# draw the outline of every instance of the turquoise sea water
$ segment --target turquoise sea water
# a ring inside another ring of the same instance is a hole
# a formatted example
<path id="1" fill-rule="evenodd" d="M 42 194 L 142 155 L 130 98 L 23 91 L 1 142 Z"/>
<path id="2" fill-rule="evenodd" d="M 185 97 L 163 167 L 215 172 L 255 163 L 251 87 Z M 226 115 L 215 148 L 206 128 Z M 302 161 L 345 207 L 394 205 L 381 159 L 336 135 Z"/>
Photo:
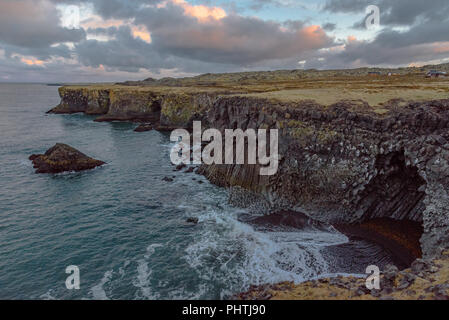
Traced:
<path id="1" fill-rule="evenodd" d="M 292 230 L 284 228 L 266 230 L 245 224 L 239 217 L 246 212 L 227 205 L 227 191 L 208 183 L 202 176 L 174 171 L 169 159 L 170 142 L 168 136 L 157 132 L 133 133 L 135 125 L 127 123 L 94 123 L 92 117 L 81 115 L 45 115 L 46 111 L 58 104 L 59 98 L 56 87 L 24 84 L 0 84 L 0 299 L 222 299 L 246 289 L 249 285 L 289 280 L 298 281 L 342 270 L 335 266 L 335 254 L 326 254 L 330 247 L 349 242 L 346 237 L 332 230 Z M 55 175 L 36 175 L 28 158 L 31 154 L 44 152 L 57 142 L 66 143 L 93 157 L 107 162 L 106 166 L 82 173 L 70 173 Z M 80 268 L 81 290 L 70 291 L 65 288 L 65 267 L 75 265 Z M 190 225 L 185 222 L 188 217 L 199 217 L 199 225 Z M 173 183 L 161 181 L 166 176 L 176 176 Z"/>

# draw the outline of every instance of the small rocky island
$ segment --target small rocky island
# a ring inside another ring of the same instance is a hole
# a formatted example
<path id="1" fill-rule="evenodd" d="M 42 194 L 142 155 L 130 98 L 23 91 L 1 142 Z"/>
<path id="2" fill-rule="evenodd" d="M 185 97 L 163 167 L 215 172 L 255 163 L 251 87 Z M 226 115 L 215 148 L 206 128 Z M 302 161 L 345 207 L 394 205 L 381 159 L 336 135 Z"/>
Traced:
<path id="1" fill-rule="evenodd" d="M 43 154 L 36 154 L 29 157 L 29 158 L 33 163 L 36 173 L 58 173 L 74 171 L 77 172 L 92 169 L 104 165 L 105 162 L 91 158 L 72 147 L 65 144 L 58 143 Z"/>

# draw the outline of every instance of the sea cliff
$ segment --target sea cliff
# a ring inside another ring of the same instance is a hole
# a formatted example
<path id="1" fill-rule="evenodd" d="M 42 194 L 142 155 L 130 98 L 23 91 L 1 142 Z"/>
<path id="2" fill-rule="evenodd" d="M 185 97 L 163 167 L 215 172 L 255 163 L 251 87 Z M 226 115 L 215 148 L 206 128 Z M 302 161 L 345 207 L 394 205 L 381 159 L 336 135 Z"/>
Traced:
<path id="1" fill-rule="evenodd" d="M 344 227 L 364 223 L 371 232 L 378 234 L 380 229 L 372 221 L 406 221 L 422 227 L 421 248 L 407 248 L 407 244 L 395 240 L 394 232 L 390 232 L 392 241 L 415 258 L 434 256 L 440 249 L 449 247 L 449 81 L 444 79 L 428 81 L 414 69 L 407 74 L 393 77 L 373 77 L 357 74 L 291 72 L 218 75 L 206 75 L 195 78 L 119 84 L 115 85 L 70 86 L 60 88 L 61 103 L 49 113 L 82 113 L 99 115 L 96 121 L 121 121 L 150 122 L 161 128 L 191 128 L 194 120 L 202 121 L 203 128 L 232 129 L 279 129 L 280 166 L 277 174 L 269 177 L 259 175 L 258 165 L 202 165 L 199 171 L 215 184 L 231 188 L 230 200 L 233 204 L 268 213 L 287 209 L 301 212 L 314 219 Z"/>

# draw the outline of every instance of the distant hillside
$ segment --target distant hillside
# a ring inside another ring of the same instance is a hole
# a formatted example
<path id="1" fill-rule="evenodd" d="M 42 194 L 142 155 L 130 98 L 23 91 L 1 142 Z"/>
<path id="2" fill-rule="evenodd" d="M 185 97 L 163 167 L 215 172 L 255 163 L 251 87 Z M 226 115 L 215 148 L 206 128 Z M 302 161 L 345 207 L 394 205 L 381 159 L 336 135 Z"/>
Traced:
<path id="1" fill-rule="evenodd" d="M 382 75 L 386 75 L 390 73 L 399 75 L 418 74 L 423 73 L 433 69 L 449 72 L 449 63 L 437 65 L 429 65 L 421 67 L 391 68 L 365 68 L 332 70 L 318 70 L 314 69 L 304 70 L 300 69 L 292 70 L 263 71 L 253 72 L 223 73 L 214 74 L 210 73 L 199 75 L 194 77 L 178 78 L 163 78 L 158 80 L 150 78 L 140 81 L 128 81 L 117 84 L 131 86 L 190 86 L 194 85 L 199 86 L 218 86 L 233 83 L 247 84 L 257 82 L 272 82 L 301 80 L 317 78 L 345 77 L 350 76 L 364 76 L 373 73 L 379 73 Z"/>

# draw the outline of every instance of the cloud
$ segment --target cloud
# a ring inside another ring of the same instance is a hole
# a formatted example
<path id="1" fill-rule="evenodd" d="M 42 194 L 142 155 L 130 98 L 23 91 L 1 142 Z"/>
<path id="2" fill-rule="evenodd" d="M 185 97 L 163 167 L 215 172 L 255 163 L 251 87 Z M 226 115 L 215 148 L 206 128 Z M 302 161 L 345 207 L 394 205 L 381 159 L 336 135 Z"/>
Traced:
<path id="1" fill-rule="evenodd" d="M 52 3 L 46 0 L 2 0 L 0 14 L 0 41 L 7 44 L 20 47 L 35 48 L 41 48 L 48 47 L 54 44 L 66 42 L 78 42 L 86 36 L 83 30 L 71 30 L 60 26 L 60 16 L 58 11 Z"/>
<path id="2" fill-rule="evenodd" d="M 101 64 L 110 67 L 131 70 L 137 70 L 141 68 L 173 67 L 173 62 L 182 59 L 233 66 L 246 67 L 253 66 L 266 60 L 295 59 L 307 51 L 314 50 L 332 45 L 333 39 L 327 36 L 325 31 L 319 26 L 308 26 L 301 22 L 278 23 L 251 17 L 245 17 L 233 14 L 228 15 L 214 7 L 194 6 L 189 5 L 184 1 L 177 0 L 164 2 L 157 5 L 141 8 L 134 18 L 132 23 L 145 27 L 151 37 L 151 43 L 144 44 L 138 39 L 132 39 L 129 28 L 123 28 L 124 23 L 118 28 L 110 28 L 107 32 L 110 37 L 115 31 L 114 40 L 105 42 L 88 40 L 77 43 L 76 50 L 83 64 L 97 66 Z M 109 19 L 118 19 L 118 16 L 108 16 Z M 134 38 L 143 38 L 137 36 L 134 31 Z"/>
<path id="3" fill-rule="evenodd" d="M 424 1 L 418 0 L 397 0 L 393 1 L 381 0 L 376 1 L 370 0 L 327 0 L 322 10 L 335 13 L 358 14 L 364 15 L 366 6 L 373 4 L 379 6 L 381 17 L 381 28 L 371 40 L 359 41 L 350 38 L 339 52 L 333 51 L 325 52 L 325 62 L 309 61 L 312 65 L 344 67 L 382 65 L 386 66 L 405 65 L 419 61 L 436 61 L 448 58 L 447 43 L 449 39 L 449 2 L 445 0 Z M 365 29 L 364 19 L 353 24 L 355 29 Z"/>
<path id="4" fill-rule="evenodd" d="M 200 21 L 200 22 L 204 22 L 212 20 L 219 20 L 227 16 L 225 10 L 219 7 L 210 7 L 203 5 L 191 5 L 184 0 L 172 0 L 173 3 L 180 6 L 184 9 L 184 14 L 188 16 L 194 17 Z"/>
<path id="5" fill-rule="evenodd" d="M 166 63 L 158 54 L 154 52 L 153 47 L 146 41 L 138 37 L 134 37 L 132 29 L 128 26 L 120 26 L 119 28 L 113 27 L 102 29 L 91 30 L 91 32 L 106 34 L 113 37 L 113 40 L 103 41 L 92 39 L 82 41 L 75 45 L 75 51 L 79 60 L 83 65 L 97 68 L 101 65 L 117 70 L 131 72 L 137 72 L 141 69 L 162 68 L 166 67 Z M 171 64 L 169 67 L 173 67 Z"/>
<path id="6" fill-rule="evenodd" d="M 389 26 L 409 26 L 418 23 L 422 23 L 430 21 L 439 21 L 447 19 L 449 14 L 449 2 L 446 0 L 434 0 L 430 1 L 414 0 L 334 0 L 327 0 L 323 8 L 324 11 L 329 11 L 335 13 L 360 13 L 365 12 L 366 7 L 370 5 L 377 5 L 380 9 L 382 25 Z"/>
<path id="7" fill-rule="evenodd" d="M 259 19 L 233 15 L 223 18 L 220 22 L 203 24 L 191 23 L 186 23 L 182 25 L 166 25 L 158 28 L 152 32 L 153 42 L 159 51 L 177 56 L 197 59 L 210 62 L 246 65 L 257 63 L 264 60 L 287 58 L 299 56 L 306 51 L 317 49 L 331 45 L 332 39 L 328 37 L 323 29 L 318 26 L 304 26 L 300 28 L 285 28 L 279 23 L 263 21 Z"/>
<path id="8" fill-rule="evenodd" d="M 337 27 L 338 26 L 334 23 L 325 23 L 322 28 L 327 31 L 334 31 Z"/>
<path id="9" fill-rule="evenodd" d="M 81 79 L 91 72 L 93 77 L 104 77 L 145 78 L 138 75 L 182 75 L 209 72 L 221 72 L 299 68 L 342 68 L 372 65 L 389 66 L 399 66 L 421 62 L 443 60 L 449 56 L 449 0 L 435 0 L 424 2 L 420 0 L 318 0 L 311 1 L 291 0 L 251 0 L 227 3 L 223 6 L 221 1 L 211 0 L 196 1 L 182 0 L 0 0 L 0 72 L 5 72 L 5 76 L 14 77 L 14 66 L 16 66 L 16 76 L 35 77 L 39 75 L 58 78 L 62 76 L 73 78 L 75 73 L 79 73 Z M 81 28 L 76 30 L 64 27 L 65 18 L 57 8 L 69 4 L 82 5 L 84 15 L 81 20 Z M 363 31 L 366 5 L 379 5 L 381 12 L 381 28 L 376 33 Z M 296 8 L 300 19 L 291 19 L 292 15 L 284 8 Z M 330 22 L 331 14 L 338 14 L 339 20 L 338 24 Z M 273 19 L 266 18 L 273 10 Z M 357 29 L 343 27 L 353 24 Z"/>
<path id="10" fill-rule="evenodd" d="M 280 7 L 284 7 L 299 8 L 304 9 L 308 8 L 307 0 L 306 2 L 298 0 L 252 0 L 251 3 L 250 7 L 254 10 L 260 10 L 265 8 L 269 6 Z"/>
<path id="11" fill-rule="evenodd" d="M 96 13 L 105 19 L 110 19 L 114 18 L 119 19 L 128 19 L 133 17 L 143 8 L 147 6 L 152 6 L 157 5 L 164 2 L 164 0 L 48 0 L 56 4 L 64 4 L 73 5 L 88 4 L 92 5 Z"/>

